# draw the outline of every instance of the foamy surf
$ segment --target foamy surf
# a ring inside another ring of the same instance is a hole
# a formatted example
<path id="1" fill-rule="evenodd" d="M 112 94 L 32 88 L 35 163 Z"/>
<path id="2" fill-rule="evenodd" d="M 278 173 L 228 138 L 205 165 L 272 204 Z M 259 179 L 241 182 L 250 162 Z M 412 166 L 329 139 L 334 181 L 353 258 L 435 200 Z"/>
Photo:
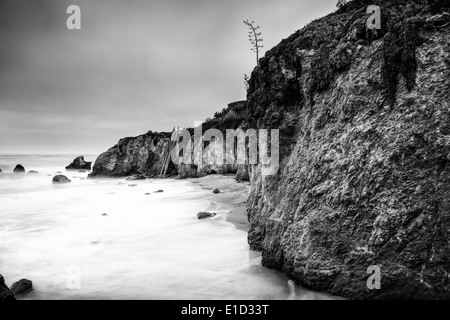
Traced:
<path id="1" fill-rule="evenodd" d="M 12 174 L 4 170 L 0 177 L 0 271 L 9 282 L 27 278 L 32 280 L 35 288 L 29 299 L 300 299 L 307 298 L 328 300 L 329 296 L 307 291 L 291 283 L 283 276 L 260 265 L 261 255 L 248 249 L 246 232 L 239 230 L 225 219 L 228 210 L 222 209 L 220 205 L 207 200 L 211 192 L 184 180 L 161 180 L 127 181 L 123 179 L 86 179 L 88 173 L 66 172 L 62 169 L 67 161 L 52 167 L 38 166 L 43 161 L 35 157 L 28 169 L 38 170 L 38 174 Z M 50 176 L 61 170 L 73 182 L 66 185 L 52 185 Z M 219 214 L 215 218 L 202 221 L 197 220 L 196 213 L 212 208 Z"/>

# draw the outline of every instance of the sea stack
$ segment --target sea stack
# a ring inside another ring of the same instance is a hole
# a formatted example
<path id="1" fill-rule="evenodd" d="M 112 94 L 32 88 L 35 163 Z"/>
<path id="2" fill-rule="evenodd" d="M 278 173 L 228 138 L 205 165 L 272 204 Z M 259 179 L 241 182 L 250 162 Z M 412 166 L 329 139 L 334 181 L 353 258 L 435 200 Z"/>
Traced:
<path id="1" fill-rule="evenodd" d="M 24 295 L 29 293 L 34 290 L 33 289 L 32 281 L 31 281 L 27 279 L 22 279 L 12 285 L 10 291 L 16 296 L 20 295 Z"/>
<path id="2" fill-rule="evenodd" d="M 13 172 L 16 173 L 23 173 L 25 172 L 25 168 L 21 165 L 19 164 L 14 168 Z"/>
<path id="3" fill-rule="evenodd" d="M 76 158 L 75 158 L 72 163 L 68 166 L 67 165 L 66 170 L 91 170 L 91 166 L 92 162 L 87 162 L 84 160 L 84 156 L 80 156 Z"/>

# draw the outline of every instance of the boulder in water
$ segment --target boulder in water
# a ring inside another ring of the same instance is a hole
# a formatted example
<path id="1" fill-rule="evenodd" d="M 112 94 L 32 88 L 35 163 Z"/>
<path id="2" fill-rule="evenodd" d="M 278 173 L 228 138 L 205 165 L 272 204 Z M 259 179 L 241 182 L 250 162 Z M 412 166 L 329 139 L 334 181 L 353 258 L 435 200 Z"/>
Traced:
<path id="1" fill-rule="evenodd" d="M 57 175 L 55 176 L 54 176 L 52 181 L 54 185 L 55 184 L 64 184 L 69 183 L 72 181 L 65 176 L 63 175 Z"/>
<path id="2" fill-rule="evenodd" d="M 10 301 L 15 300 L 15 299 L 14 295 L 6 285 L 4 279 L 2 275 L 0 275 L 0 302 L 3 301 Z"/>
<path id="3" fill-rule="evenodd" d="M 25 168 L 21 165 L 19 164 L 14 168 L 13 172 L 16 173 L 23 173 L 25 172 Z"/>
<path id="4" fill-rule="evenodd" d="M 11 292 L 15 295 L 23 295 L 29 293 L 33 290 L 32 281 L 25 279 L 21 279 L 21 280 L 15 283 L 11 286 Z"/>
<path id="5" fill-rule="evenodd" d="M 73 161 L 70 165 L 66 167 L 66 170 L 91 170 L 91 162 L 87 162 L 84 160 L 84 156 L 80 156 L 73 160 Z"/>
<path id="6" fill-rule="evenodd" d="M 197 217 L 199 220 L 208 218 L 216 216 L 216 213 L 205 212 L 201 212 L 197 214 Z"/>

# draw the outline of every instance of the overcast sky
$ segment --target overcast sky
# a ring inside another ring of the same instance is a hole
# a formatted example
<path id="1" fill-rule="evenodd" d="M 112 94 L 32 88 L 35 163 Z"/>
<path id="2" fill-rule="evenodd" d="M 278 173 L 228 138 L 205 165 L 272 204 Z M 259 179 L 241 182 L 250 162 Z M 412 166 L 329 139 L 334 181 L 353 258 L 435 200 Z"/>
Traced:
<path id="1" fill-rule="evenodd" d="M 242 20 L 255 20 L 261 27 L 267 50 L 312 20 L 335 10 L 336 0 L 159 0 L 0 0 L 0 153 L 61 153 L 98 154 L 113 146 L 121 137 L 138 135 L 149 131 L 170 131 L 174 126 L 191 127 L 196 120 L 203 120 L 233 101 L 245 99 L 243 74 L 250 74 L 256 63 L 247 38 L 247 30 Z M 67 15 L 66 10 L 69 5 L 78 5 L 81 9 L 81 30 L 68 30 L 66 26 Z"/>

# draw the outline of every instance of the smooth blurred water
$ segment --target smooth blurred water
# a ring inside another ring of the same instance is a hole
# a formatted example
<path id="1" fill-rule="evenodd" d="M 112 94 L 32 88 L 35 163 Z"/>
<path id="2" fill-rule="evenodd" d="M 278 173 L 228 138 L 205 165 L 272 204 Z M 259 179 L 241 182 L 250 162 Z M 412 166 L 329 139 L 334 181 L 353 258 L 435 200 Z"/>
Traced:
<path id="1" fill-rule="evenodd" d="M 122 179 L 86 179 L 88 172 L 65 172 L 65 168 L 76 156 L 32 156 L 0 155 L 0 217 L 0 271 L 9 285 L 22 278 L 33 280 L 35 291 L 29 299 L 330 299 L 327 295 L 311 292 L 288 283 L 288 279 L 273 271 L 262 267 L 260 254 L 250 251 L 247 242 L 247 235 L 225 220 L 224 211 L 212 220 L 197 221 L 196 214 L 207 209 L 210 204 L 205 198 L 211 193 L 185 180 L 164 180 L 126 181 Z M 52 185 L 52 176 L 60 170 L 73 182 L 66 185 Z M 11 172 L 17 163 L 24 165 L 26 170 L 37 170 L 38 174 L 15 174 Z M 87 161 L 94 161 L 95 157 L 85 157 Z M 165 193 L 153 193 L 162 188 Z"/>

